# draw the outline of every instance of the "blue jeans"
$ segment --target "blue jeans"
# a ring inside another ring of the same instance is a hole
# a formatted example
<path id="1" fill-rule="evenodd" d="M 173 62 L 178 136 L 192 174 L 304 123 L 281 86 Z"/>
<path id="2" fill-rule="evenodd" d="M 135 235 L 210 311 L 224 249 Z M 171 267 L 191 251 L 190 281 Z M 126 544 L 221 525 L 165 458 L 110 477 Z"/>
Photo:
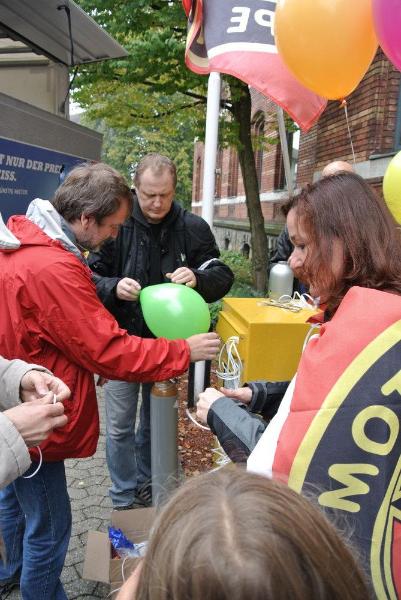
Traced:
<path id="1" fill-rule="evenodd" d="M 151 478 L 150 416 L 150 393 L 153 383 L 142 383 L 142 400 L 139 425 L 136 434 L 135 429 L 140 384 L 122 381 L 110 381 L 106 384 L 105 393 L 106 417 L 106 457 L 112 484 L 110 491 L 110 496 L 114 507 L 128 506 L 136 499 L 136 489 L 149 482 Z"/>
<path id="2" fill-rule="evenodd" d="M 71 513 L 69 497 L 67 491 L 64 466 L 63 462 L 43 463 L 38 473 L 30 479 L 19 478 L 2 490 L 0 490 L 0 530 L 4 540 L 6 549 L 6 563 L 0 560 L 0 581 L 12 578 L 20 573 L 20 587 L 22 600 L 66 600 L 67 598 L 59 578 L 62 571 L 71 533 Z M 26 475 L 34 472 L 39 464 L 33 463 Z"/>

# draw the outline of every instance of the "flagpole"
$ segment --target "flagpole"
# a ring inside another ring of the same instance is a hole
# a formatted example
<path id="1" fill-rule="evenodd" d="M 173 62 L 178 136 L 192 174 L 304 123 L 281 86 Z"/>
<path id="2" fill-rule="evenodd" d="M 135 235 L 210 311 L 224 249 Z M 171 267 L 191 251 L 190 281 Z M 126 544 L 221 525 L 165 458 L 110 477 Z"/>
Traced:
<path id="1" fill-rule="evenodd" d="M 293 180 L 291 172 L 291 168 L 288 145 L 288 141 L 286 133 L 284 117 L 283 109 L 277 105 L 277 113 L 279 133 L 280 137 L 280 141 L 283 158 L 284 168 L 288 192 L 290 198 L 293 194 Z"/>
<path id="2" fill-rule="evenodd" d="M 219 123 L 221 80 L 220 72 L 211 72 L 209 76 L 208 85 L 205 135 L 204 158 L 203 184 L 202 205 L 202 217 L 213 229 L 214 195 L 215 197 L 215 179 Z M 205 361 L 195 363 L 194 376 L 194 400 L 197 401 L 199 394 L 204 391 L 205 379 Z"/>
<path id="3" fill-rule="evenodd" d="M 209 76 L 208 86 L 205 136 L 204 159 L 203 184 L 202 211 L 202 218 L 213 228 L 213 213 L 215 189 L 215 176 L 217 151 L 219 120 L 220 104 L 221 78 L 220 73 L 216 72 L 211 72 Z"/>

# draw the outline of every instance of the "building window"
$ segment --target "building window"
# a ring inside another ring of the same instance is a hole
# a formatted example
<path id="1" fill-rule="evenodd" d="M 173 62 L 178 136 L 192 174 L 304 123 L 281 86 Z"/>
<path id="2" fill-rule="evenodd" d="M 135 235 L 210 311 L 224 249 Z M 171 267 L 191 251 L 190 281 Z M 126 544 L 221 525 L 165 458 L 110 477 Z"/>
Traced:
<path id="1" fill-rule="evenodd" d="M 215 198 L 221 198 L 222 180 L 222 154 L 223 154 L 221 149 L 218 149 L 216 160 L 215 181 Z"/>
<path id="2" fill-rule="evenodd" d="M 241 249 L 241 252 L 244 257 L 248 259 L 249 259 L 250 253 L 250 247 L 248 243 L 244 243 Z"/>
<path id="3" fill-rule="evenodd" d="M 294 188 L 296 183 L 300 135 L 300 131 L 299 130 L 292 132 L 287 132 L 287 141 L 290 163 L 291 175 Z M 279 143 L 277 148 L 275 172 L 275 190 L 282 190 L 287 188 L 287 184 L 285 174 L 283 155 L 281 148 L 281 144 Z"/>
<path id="4" fill-rule="evenodd" d="M 263 147 L 264 141 L 265 121 L 265 117 L 263 112 L 257 112 L 253 120 L 252 126 L 253 130 L 253 141 L 255 157 L 255 163 L 256 169 L 259 188 L 259 192 L 261 190 L 261 186 L 263 167 Z"/>
<path id="5" fill-rule="evenodd" d="M 297 174 L 298 166 L 299 147 L 300 141 L 300 129 L 292 133 L 291 146 L 290 160 L 292 180 L 295 188 L 296 185 Z"/>
<path id="6" fill-rule="evenodd" d="M 229 163 L 229 171 L 227 191 L 227 197 L 236 197 L 238 189 L 238 154 L 234 148 L 230 148 Z"/>
<path id="7" fill-rule="evenodd" d="M 201 199 L 201 180 L 202 162 L 201 157 L 198 157 L 196 163 L 195 184 L 195 201 L 199 202 Z"/>

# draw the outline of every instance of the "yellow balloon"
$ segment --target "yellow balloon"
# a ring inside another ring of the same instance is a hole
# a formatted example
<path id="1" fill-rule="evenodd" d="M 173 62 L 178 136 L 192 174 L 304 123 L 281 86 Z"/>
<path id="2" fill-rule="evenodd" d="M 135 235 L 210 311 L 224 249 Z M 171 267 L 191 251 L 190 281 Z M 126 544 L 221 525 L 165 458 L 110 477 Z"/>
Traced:
<path id="1" fill-rule="evenodd" d="M 398 223 L 401 224 L 401 150 L 393 158 L 390 162 L 386 170 L 383 181 L 383 192 L 384 198 L 389 209 Z"/>
<path id="2" fill-rule="evenodd" d="M 275 15 L 275 32 L 277 48 L 283 60 L 298 80 L 307 88 L 328 99 L 343 99 L 353 91 L 363 77 L 375 55 L 378 45 L 373 23 L 371 0 L 278 0 Z"/>

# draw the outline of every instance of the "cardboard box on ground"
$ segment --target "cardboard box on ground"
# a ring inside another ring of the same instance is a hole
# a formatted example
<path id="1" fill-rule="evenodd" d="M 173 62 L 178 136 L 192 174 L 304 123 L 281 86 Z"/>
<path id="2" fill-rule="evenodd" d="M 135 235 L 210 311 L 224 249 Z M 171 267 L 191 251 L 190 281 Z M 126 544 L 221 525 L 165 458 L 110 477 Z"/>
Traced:
<path id="1" fill-rule="evenodd" d="M 83 570 L 83 578 L 100 582 L 109 583 L 112 591 L 120 588 L 124 580 L 126 580 L 132 572 L 137 564 L 139 558 L 128 558 L 124 560 L 117 558 L 112 558 L 111 548 L 111 544 L 107 533 L 95 531 L 89 531 Z M 113 511 L 111 515 L 111 525 L 122 530 L 126 537 L 136 544 L 147 540 L 157 512 L 154 507 L 122 511 Z"/>

